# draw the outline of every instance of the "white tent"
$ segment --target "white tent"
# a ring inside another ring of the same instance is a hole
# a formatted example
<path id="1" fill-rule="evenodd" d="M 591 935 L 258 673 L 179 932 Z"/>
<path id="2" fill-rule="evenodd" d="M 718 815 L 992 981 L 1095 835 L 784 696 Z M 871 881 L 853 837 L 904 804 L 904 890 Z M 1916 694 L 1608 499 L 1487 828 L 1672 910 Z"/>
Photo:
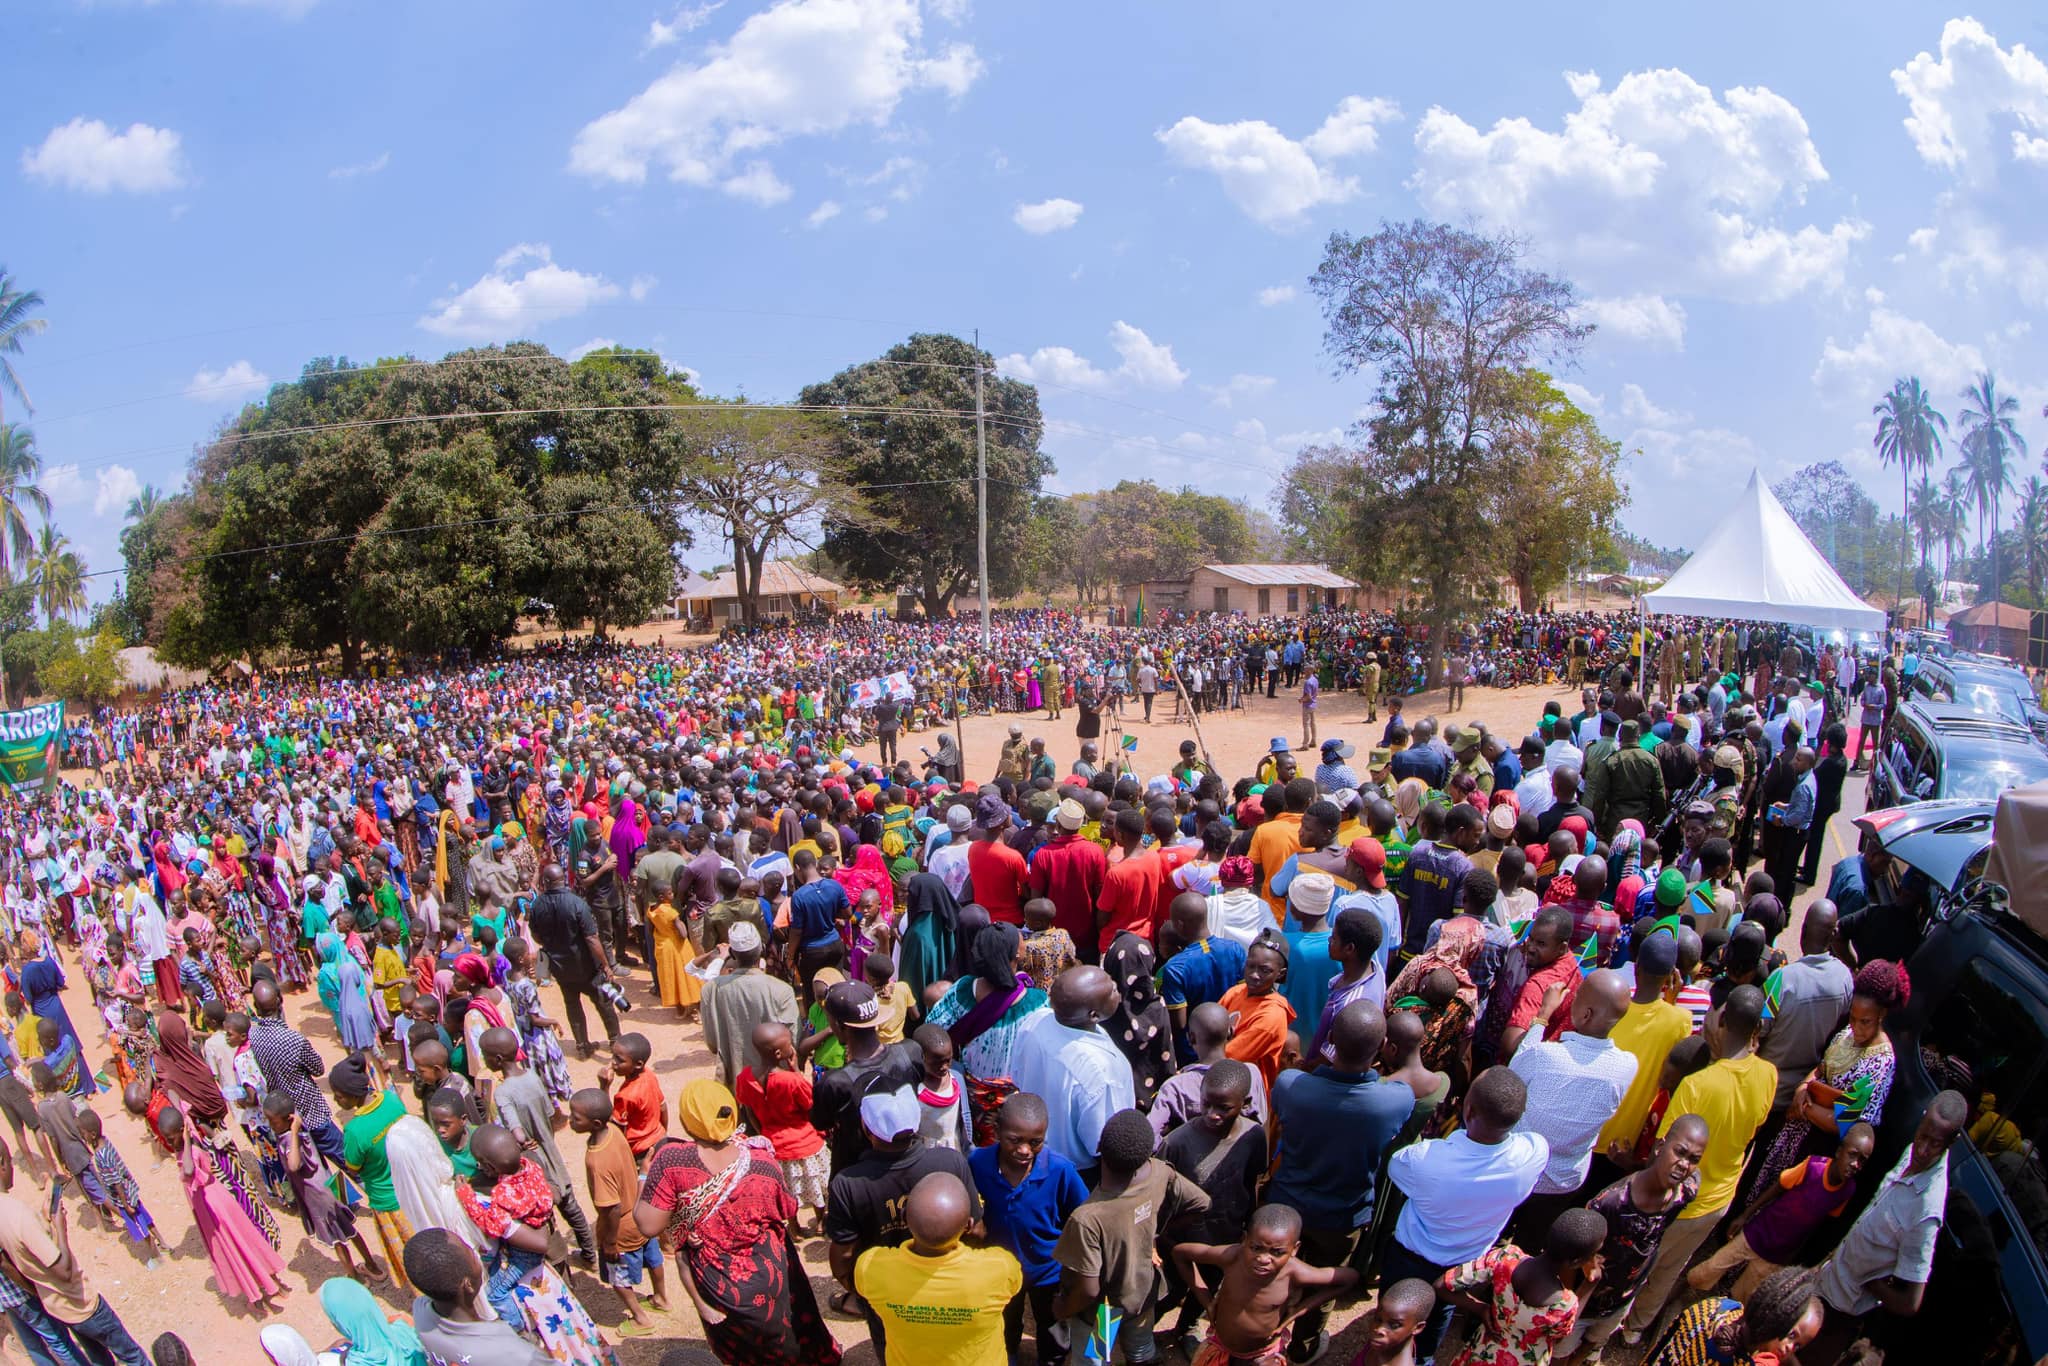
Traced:
<path id="1" fill-rule="evenodd" d="M 1686 563 L 1661 587 L 1645 595 L 1645 610 L 1651 614 L 1712 616 L 1849 630 L 1883 630 L 1885 613 L 1867 604 L 1853 592 L 1806 537 L 1756 471 L 1733 508 Z"/>

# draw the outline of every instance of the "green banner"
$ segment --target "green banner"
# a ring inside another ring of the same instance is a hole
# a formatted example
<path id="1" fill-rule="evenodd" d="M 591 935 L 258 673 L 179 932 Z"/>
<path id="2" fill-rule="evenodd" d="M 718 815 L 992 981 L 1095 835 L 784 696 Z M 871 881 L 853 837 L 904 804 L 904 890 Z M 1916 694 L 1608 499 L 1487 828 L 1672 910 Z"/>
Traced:
<path id="1" fill-rule="evenodd" d="M 64 730 L 64 703 L 56 701 L 16 711 L 0 712 L 0 779 L 20 794 L 39 788 L 50 791 L 58 781 Z"/>

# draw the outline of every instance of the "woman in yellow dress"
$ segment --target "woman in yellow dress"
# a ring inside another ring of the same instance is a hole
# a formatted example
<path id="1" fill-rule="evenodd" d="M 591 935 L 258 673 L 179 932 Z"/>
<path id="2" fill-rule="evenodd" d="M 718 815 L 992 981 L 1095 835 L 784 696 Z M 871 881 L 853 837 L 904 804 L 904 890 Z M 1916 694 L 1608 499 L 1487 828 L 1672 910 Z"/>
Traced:
<path id="1" fill-rule="evenodd" d="M 687 1019 L 701 1000 L 701 982 L 686 969 L 696 955 L 696 948 L 684 933 L 683 923 L 670 895 L 665 893 L 660 901 L 647 912 L 647 920 L 652 932 L 655 974 L 662 1003 L 675 1008 L 679 1017 Z"/>

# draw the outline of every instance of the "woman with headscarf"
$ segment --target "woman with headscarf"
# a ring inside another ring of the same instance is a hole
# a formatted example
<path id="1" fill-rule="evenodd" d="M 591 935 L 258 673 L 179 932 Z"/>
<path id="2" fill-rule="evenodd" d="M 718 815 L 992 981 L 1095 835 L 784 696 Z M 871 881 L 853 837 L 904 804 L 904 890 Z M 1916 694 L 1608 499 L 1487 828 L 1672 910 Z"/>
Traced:
<path id="1" fill-rule="evenodd" d="M 638 852 L 645 843 L 645 835 L 639 819 L 640 808 L 632 797 L 622 795 L 617 799 L 618 809 L 607 838 L 608 846 L 617 860 L 617 873 L 622 882 L 629 882 Z"/>
<path id="2" fill-rule="evenodd" d="M 836 1366 L 841 1354 L 821 1317 L 807 1273 L 788 1231 L 800 1207 L 787 1189 L 769 1141 L 737 1134 L 739 1107 L 732 1093 L 718 1081 L 701 1079 L 685 1086 L 678 1097 L 678 1119 L 691 1141 L 665 1139 L 651 1152 L 634 1217 L 642 1233 L 674 1247 L 684 1287 L 697 1309 L 710 1347 L 725 1366 Z"/>
<path id="3" fill-rule="evenodd" d="M 208 1127 L 189 1120 L 183 1107 L 162 1109 L 155 1123 L 165 1146 L 177 1154 L 181 1182 L 213 1269 L 218 1293 L 245 1298 L 251 1309 L 263 1314 L 278 1308 L 289 1289 L 281 1278 L 286 1265 L 279 1253 L 280 1237 L 275 1220 L 253 1194 L 232 1145 L 216 1141 Z"/>
<path id="4" fill-rule="evenodd" d="M 331 1014 L 344 1047 L 353 1051 L 375 1049 L 378 1043 L 378 1031 L 367 993 L 366 978 L 358 961 L 348 951 L 341 937 L 330 931 L 320 935 L 315 944 L 315 952 L 320 964 L 315 980 L 319 997 Z"/>
<path id="5" fill-rule="evenodd" d="M 345 1360 L 348 1366 L 428 1366 L 424 1349 L 409 1319 L 390 1320 L 364 1285 L 345 1277 L 334 1277 L 323 1285 L 320 1292 L 321 1305 L 334 1329 L 347 1341 Z"/>
<path id="6" fill-rule="evenodd" d="M 225 1123 L 228 1117 L 227 1103 L 214 1072 L 192 1045 L 186 1020 L 181 1013 L 165 1008 L 157 1013 L 156 1079 L 178 1100 L 194 1119 L 210 1129 Z"/>
<path id="7" fill-rule="evenodd" d="M 926 1016 L 926 1023 L 948 1030 L 957 1063 L 967 1078 L 975 1145 L 993 1143 L 996 1110 L 1017 1089 L 1010 1074 L 1013 1045 L 1032 1016 L 1047 1009 L 1047 993 L 1018 971 L 1022 933 L 1010 924 L 988 924 L 961 940 L 966 973 Z M 968 917 L 963 909 L 960 919 L 964 933 Z M 979 906 L 968 908 L 987 915 Z"/>
<path id="8" fill-rule="evenodd" d="M 1403 840 L 1412 843 L 1416 835 L 1420 811 L 1430 793 L 1429 785 L 1424 779 L 1412 777 L 1404 779 L 1397 784 L 1392 799 L 1396 811 L 1398 831 Z"/>
<path id="9" fill-rule="evenodd" d="M 1160 1086 L 1175 1070 L 1171 1020 L 1160 994 L 1156 978 L 1158 963 L 1153 945 L 1136 933 L 1127 931 L 1119 935 L 1102 954 L 1101 966 L 1123 995 L 1117 1011 L 1101 1023 L 1103 1029 L 1131 1063 L 1139 1108 L 1148 1110 Z"/>
<path id="10" fill-rule="evenodd" d="M 881 851 L 877 844 L 863 842 L 856 847 L 851 862 L 834 870 L 832 876 L 845 890 L 849 901 L 857 907 L 864 892 L 871 890 L 876 891 L 883 916 L 894 915 L 894 886 Z"/>
<path id="11" fill-rule="evenodd" d="M 1210 933 L 1248 948 L 1262 931 L 1270 930 L 1274 927 L 1273 913 L 1266 903 L 1252 888 L 1257 876 L 1256 866 L 1250 856 L 1240 854 L 1225 857 L 1218 866 L 1216 877 L 1217 889 L 1208 896 Z"/>
<path id="12" fill-rule="evenodd" d="M 92 1078 L 92 1070 L 83 1063 L 82 1041 L 66 1010 L 61 993 L 67 981 L 53 953 L 46 952 L 40 937 L 33 931 L 24 931 L 18 941 L 24 960 L 18 977 L 19 989 L 34 1016 L 55 1023 L 61 1036 L 80 1055 L 74 1094 L 84 1096 L 95 1094 L 98 1089 Z"/>
<path id="13" fill-rule="evenodd" d="M 910 988 L 914 999 L 922 1004 L 925 989 L 931 982 L 949 979 L 955 951 L 960 907 L 940 876 L 922 872 L 910 878 L 905 891 L 905 914 L 898 928 L 898 977 Z"/>

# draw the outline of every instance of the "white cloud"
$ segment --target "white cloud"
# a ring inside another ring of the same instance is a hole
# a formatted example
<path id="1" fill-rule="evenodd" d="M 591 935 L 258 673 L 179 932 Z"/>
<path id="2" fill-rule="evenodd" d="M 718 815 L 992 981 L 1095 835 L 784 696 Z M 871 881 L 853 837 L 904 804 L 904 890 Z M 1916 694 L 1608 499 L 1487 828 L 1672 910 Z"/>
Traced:
<path id="1" fill-rule="evenodd" d="M 286 18 L 296 19 L 302 17 L 314 8 L 319 0 L 215 0 L 224 7 L 267 10 Z"/>
<path id="2" fill-rule="evenodd" d="M 1569 89 L 1574 97 L 1584 100 L 1601 89 L 1602 81 L 1596 71 L 1569 71 L 1564 72 L 1564 78 Z"/>
<path id="3" fill-rule="evenodd" d="M 257 369 L 247 359 L 239 359 L 218 370 L 201 369 L 195 373 L 184 392 L 186 397 L 202 402 L 218 405 L 245 395 L 252 398 L 258 393 L 268 390 L 272 382 L 271 377 Z"/>
<path id="4" fill-rule="evenodd" d="M 1231 408 L 1238 402 L 1261 398 L 1272 389 L 1278 381 L 1272 376 L 1244 373 L 1232 374 L 1228 382 L 1219 386 L 1204 386 L 1214 402 L 1219 407 Z"/>
<path id="5" fill-rule="evenodd" d="M 1664 481 L 1684 481 L 1696 475 L 1709 475 L 1720 481 L 1745 478 L 1749 468 L 1762 462 L 1761 451 L 1749 436 L 1724 427 L 1701 425 L 1690 412 L 1662 407 L 1638 383 L 1623 383 L 1618 400 L 1612 404 L 1576 383 L 1564 380 L 1558 386 L 1574 404 L 1598 420 L 1609 436 L 1618 436 L 1632 471 L 1653 473 Z"/>
<path id="6" fill-rule="evenodd" d="M 815 229 L 837 217 L 842 213 L 842 206 L 836 201 L 828 199 L 819 203 L 810 214 L 806 216 L 805 223 L 807 227 Z"/>
<path id="7" fill-rule="evenodd" d="M 1671 427 L 1690 421 L 1690 413 L 1664 409 L 1652 401 L 1641 386 L 1631 382 L 1623 385 L 1619 414 L 1622 421 L 1649 427 Z"/>
<path id="8" fill-rule="evenodd" d="M 726 178 L 719 187 L 727 194 L 766 207 L 787 201 L 794 191 L 780 179 L 769 164 L 763 161 L 751 161 L 739 172 Z"/>
<path id="9" fill-rule="evenodd" d="M 1215 173 L 1229 198 L 1260 225 L 1277 229 L 1297 226 L 1309 211 L 1321 205 L 1346 202 L 1358 195 L 1358 181 L 1331 169 L 1330 162 L 1371 152 L 1377 145 L 1379 124 L 1399 119 L 1399 109 L 1391 100 L 1350 97 L 1314 132 L 1297 142 L 1263 119 L 1217 124 L 1189 115 L 1155 135 L 1176 164 Z"/>
<path id="10" fill-rule="evenodd" d="M 365 162 L 331 168 L 328 174 L 331 179 L 342 180 L 377 174 L 387 168 L 391 159 L 391 154 L 386 151 Z"/>
<path id="11" fill-rule="evenodd" d="M 128 504 L 141 490 L 141 482 L 135 470 L 116 463 L 97 471 L 93 510 L 95 516 L 104 517 L 124 514 Z"/>
<path id="12" fill-rule="evenodd" d="M 1113 325 L 1108 336 L 1122 363 L 1113 371 L 1103 369 L 1064 345 L 1038 348 L 1028 357 L 1016 352 L 998 359 L 997 368 L 1003 375 L 1030 383 L 1044 383 L 1100 393 L 1128 385 L 1155 390 L 1178 389 L 1187 379 L 1187 371 L 1177 363 L 1170 346 L 1155 342 L 1141 329 L 1120 320 Z"/>
<path id="13" fill-rule="evenodd" d="M 1287 284 L 1262 288 L 1258 293 L 1258 303 L 1263 307 L 1273 307 L 1296 299 L 1298 291 L 1294 285 Z"/>
<path id="14" fill-rule="evenodd" d="M 1427 211 L 1446 219 L 1473 218 L 1526 233 L 1586 276 L 1603 283 L 1652 282 L 1660 289 L 1684 288 L 1752 301 L 1773 301 L 1840 279 L 1851 248 L 1869 233 L 1868 224 L 1848 217 L 1827 226 L 1782 224 L 1779 219 L 1828 178 L 1801 112 L 1766 88 L 1738 87 L 1716 94 L 1680 70 L 1664 69 L 1627 74 L 1610 92 L 1583 78 L 1572 81 L 1580 103 L 1556 132 L 1539 128 L 1525 118 L 1503 118 L 1483 133 L 1452 112 L 1434 107 L 1420 121 L 1415 138 L 1419 166 L 1409 184 Z"/>
<path id="15" fill-rule="evenodd" d="M 635 275 L 628 285 L 628 297 L 635 302 L 643 301 L 658 285 L 658 277 L 649 274 Z"/>
<path id="16" fill-rule="evenodd" d="M 79 117 L 52 130 L 38 147 L 24 150 L 20 165 L 27 176 L 70 189 L 102 194 L 116 190 L 142 194 L 177 189 L 185 184 L 180 133 L 137 122 L 120 133 L 101 120 Z"/>
<path id="17" fill-rule="evenodd" d="M 1904 124 L 1920 157 L 1927 163 L 1974 178 L 1988 178 L 1996 163 L 2001 142 L 2010 146 L 2015 160 L 2040 161 L 2048 143 L 2030 135 L 2048 128 L 2048 66 L 2020 43 L 2005 50 L 1976 18 L 1949 19 L 1942 32 L 1939 57 L 1924 51 L 1891 73 L 1893 84 L 1910 106 Z"/>
<path id="18" fill-rule="evenodd" d="M 885 205 L 870 205 L 864 211 L 864 218 L 871 223 L 878 223 L 887 218 L 889 211 Z"/>
<path id="19" fill-rule="evenodd" d="M 1683 348 L 1686 314 L 1682 305 L 1655 294 L 1635 294 L 1624 296 L 1586 299 L 1580 304 L 1580 318 L 1629 340 L 1679 350 Z"/>
<path id="20" fill-rule="evenodd" d="M 59 506 L 73 505 L 82 501 L 86 493 L 86 485 L 76 462 L 46 467 L 38 481 L 43 490 L 53 503 Z"/>
<path id="21" fill-rule="evenodd" d="M 917 0 L 783 0 L 747 18 L 727 41 L 710 45 L 702 62 L 678 64 L 619 107 L 582 127 L 573 144 L 569 169 L 594 179 L 629 184 L 643 184 L 651 168 L 686 186 L 734 188 L 734 181 L 756 202 L 778 202 L 753 191 L 779 181 L 758 155 L 790 138 L 832 135 L 857 126 L 886 129 L 905 95 L 931 89 L 958 97 L 980 76 L 983 66 L 971 47 L 959 43 L 937 52 L 925 48 Z M 762 171 L 748 167 L 734 173 L 742 159 L 754 159 Z"/>
<path id="22" fill-rule="evenodd" d="M 643 43 L 643 52 L 650 51 L 679 42 L 686 35 L 703 26 L 717 10 L 723 7 L 723 0 L 717 2 L 679 8 L 670 20 L 653 19 Z"/>
<path id="23" fill-rule="evenodd" d="M 1829 335 L 1811 379 L 1814 384 L 1858 403 L 1875 402 L 1900 375 L 1917 375 L 1935 394 L 1948 395 L 1959 391 L 1985 364 L 1983 354 L 1973 345 L 1948 341 L 1927 324 L 1882 306 L 1872 307 L 1862 336 L 1844 345 Z"/>
<path id="24" fill-rule="evenodd" d="M 594 352 L 616 347 L 618 343 L 615 339 L 608 337 L 595 337 L 575 347 L 565 354 L 571 362 L 577 361 Z"/>
<path id="25" fill-rule="evenodd" d="M 531 333 L 537 326 L 582 312 L 593 305 L 620 297 L 620 288 L 603 277 L 569 270 L 554 263 L 547 244 L 521 243 L 501 254 L 491 271 L 467 288 L 435 302 L 436 311 L 417 320 L 417 325 L 436 334 L 476 340 L 500 340 Z M 521 264 L 528 267 L 521 275 L 513 273 Z"/>
<path id="26" fill-rule="evenodd" d="M 1032 204 L 1019 203 L 1012 216 L 1016 226 L 1030 234 L 1042 235 L 1071 228 L 1077 223 L 1084 210 L 1083 204 L 1069 199 L 1056 197 Z"/>

